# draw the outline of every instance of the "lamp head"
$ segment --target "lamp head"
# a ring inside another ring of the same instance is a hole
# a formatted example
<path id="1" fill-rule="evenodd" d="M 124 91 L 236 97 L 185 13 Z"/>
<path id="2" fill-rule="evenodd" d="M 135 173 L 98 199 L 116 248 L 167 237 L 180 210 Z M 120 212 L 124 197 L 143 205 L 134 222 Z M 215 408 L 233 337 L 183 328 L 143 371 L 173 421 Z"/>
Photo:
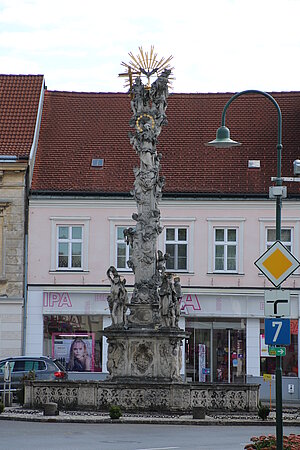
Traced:
<path id="1" fill-rule="evenodd" d="M 207 146 L 218 148 L 229 148 L 242 145 L 242 144 L 238 142 L 231 139 L 230 136 L 230 130 L 225 126 L 221 126 L 217 131 L 216 135 L 216 139 L 205 144 Z"/>

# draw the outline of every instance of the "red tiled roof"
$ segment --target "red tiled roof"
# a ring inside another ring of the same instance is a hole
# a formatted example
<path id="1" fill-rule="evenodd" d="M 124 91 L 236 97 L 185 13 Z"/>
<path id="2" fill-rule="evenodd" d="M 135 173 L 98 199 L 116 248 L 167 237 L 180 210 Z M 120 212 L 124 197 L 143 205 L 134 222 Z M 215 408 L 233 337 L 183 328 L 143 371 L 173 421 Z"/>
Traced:
<path id="1" fill-rule="evenodd" d="M 29 156 L 33 140 L 41 92 L 44 81 L 43 75 L 0 75 L 0 155 Z"/>
<path id="2" fill-rule="evenodd" d="M 261 95 L 250 94 L 242 96 L 234 101 L 227 110 L 226 125 L 231 129 L 231 138 L 244 144 L 240 147 L 224 150 L 206 147 L 205 143 L 215 138 L 216 130 L 220 126 L 223 107 L 232 94 L 173 94 L 169 96 L 167 112 L 168 124 L 162 129 L 157 148 L 163 155 L 161 162 L 161 174 L 167 176 L 163 193 L 221 194 L 239 194 L 243 195 L 260 194 L 267 195 L 271 176 L 276 176 L 277 146 L 277 111 L 273 104 Z M 131 190 L 134 182 L 133 167 L 138 164 L 138 159 L 129 142 L 128 134 L 131 115 L 130 100 L 126 94 L 114 93 L 92 93 L 56 92 L 46 91 L 38 149 L 32 187 L 32 191 L 69 192 L 92 192 L 96 194 L 127 193 Z M 283 122 L 283 143 L 282 176 L 293 176 L 292 162 L 300 157 L 300 92 L 283 92 L 272 94 L 281 107 Z M 261 169 L 248 169 L 248 160 L 261 160 Z M 289 183 L 288 193 L 300 193 L 300 183 Z M 104 158 L 103 168 L 91 167 L 92 158 Z"/>

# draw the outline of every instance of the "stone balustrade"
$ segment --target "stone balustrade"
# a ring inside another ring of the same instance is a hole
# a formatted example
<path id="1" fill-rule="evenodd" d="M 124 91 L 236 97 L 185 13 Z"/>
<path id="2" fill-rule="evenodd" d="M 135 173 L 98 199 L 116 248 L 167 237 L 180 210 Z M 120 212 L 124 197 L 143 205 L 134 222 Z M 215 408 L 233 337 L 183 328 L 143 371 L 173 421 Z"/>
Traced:
<path id="1" fill-rule="evenodd" d="M 119 405 L 123 411 L 157 411 L 190 413 L 195 407 L 201 407 L 211 411 L 253 411 L 257 410 L 259 399 L 259 385 L 249 384 L 225 384 L 203 383 L 196 384 L 178 383 L 123 383 L 84 381 L 55 381 L 51 382 L 37 381 L 25 381 L 25 406 L 31 408 L 42 408 L 45 403 L 56 402 L 60 408 L 86 410 L 107 410 L 110 405 Z"/>

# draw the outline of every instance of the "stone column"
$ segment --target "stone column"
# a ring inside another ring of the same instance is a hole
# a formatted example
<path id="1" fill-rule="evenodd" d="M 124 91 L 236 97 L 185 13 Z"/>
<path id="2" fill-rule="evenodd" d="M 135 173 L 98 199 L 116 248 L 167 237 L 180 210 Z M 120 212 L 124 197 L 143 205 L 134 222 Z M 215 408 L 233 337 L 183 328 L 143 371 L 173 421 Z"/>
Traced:
<path id="1" fill-rule="evenodd" d="M 134 169 L 135 180 L 132 192 L 137 204 L 137 211 L 132 216 L 136 223 L 135 228 L 130 227 L 124 231 L 125 240 L 132 250 L 128 263 L 135 275 L 134 291 L 129 303 L 125 287 L 125 280 L 121 280 L 115 268 L 110 267 L 107 273 L 111 281 L 111 293 L 108 298 L 112 319 L 112 326 L 104 330 L 109 342 L 108 355 L 108 368 L 111 380 L 124 379 L 129 381 L 138 380 L 181 381 L 180 372 L 182 361 L 181 347 L 185 332 L 178 327 L 180 308 L 181 289 L 179 278 L 167 273 L 165 265 L 168 256 L 157 250 L 157 239 L 162 230 L 158 205 L 165 179 L 159 175 L 161 155 L 157 153 L 156 145 L 162 126 L 167 123 L 165 112 L 167 107 L 168 87 L 168 78 L 171 71 L 165 69 L 157 79 L 149 88 L 144 86 L 140 77 L 137 77 L 131 91 L 131 107 L 133 115 L 129 124 L 136 130 L 130 134 L 130 142 L 140 158 L 140 165 Z M 124 307 L 129 308 L 129 315 L 124 315 Z"/>

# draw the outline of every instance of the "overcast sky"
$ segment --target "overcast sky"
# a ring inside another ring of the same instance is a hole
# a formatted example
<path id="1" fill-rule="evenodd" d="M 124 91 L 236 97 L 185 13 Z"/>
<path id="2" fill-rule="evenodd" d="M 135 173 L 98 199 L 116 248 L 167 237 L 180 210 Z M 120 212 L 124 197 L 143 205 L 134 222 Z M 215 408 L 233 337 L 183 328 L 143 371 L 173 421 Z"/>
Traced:
<path id="1" fill-rule="evenodd" d="M 174 75 L 174 92 L 235 92 L 246 89 L 258 89 L 270 92 L 300 90 L 300 0 L 156 0 L 140 1 L 118 0 L 0 0 L 0 52 L 1 74 L 45 74 L 46 86 L 51 90 L 111 92 L 124 92 L 123 81 L 117 75 L 123 71 L 121 61 L 129 62 L 128 52 L 138 53 L 138 46 L 148 51 L 152 43 L 159 57 L 173 55 Z"/>

